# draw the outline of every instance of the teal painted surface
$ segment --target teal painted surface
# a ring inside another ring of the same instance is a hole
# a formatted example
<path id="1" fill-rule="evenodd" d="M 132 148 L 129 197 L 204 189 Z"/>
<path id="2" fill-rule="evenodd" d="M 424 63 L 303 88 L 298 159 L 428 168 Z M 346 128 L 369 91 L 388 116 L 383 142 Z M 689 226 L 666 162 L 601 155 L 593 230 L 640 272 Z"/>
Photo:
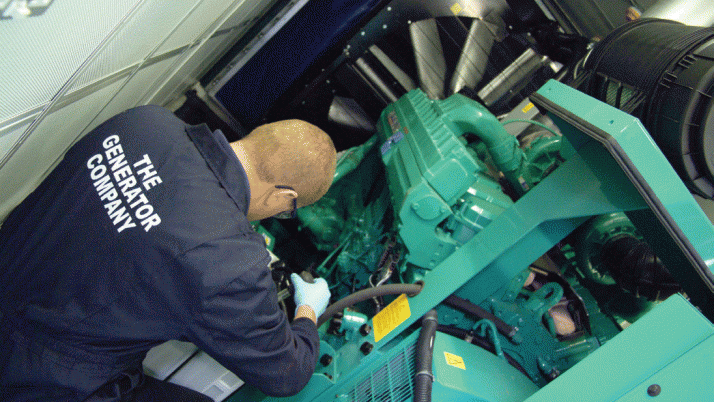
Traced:
<path id="1" fill-rule="evenodd" d="M 680 295 L 674 295 L 659 305 L 646 315 L 527 400 L 527 402 L 549 402 L 566 399 L 582 402 L 604 402 L 616 400 L 647 379 L 714 334 L 714 326 Z M 710 374 L 687 370 L 678 376 L 703 376 L 710 379 Z M 682 401 L 691 399 L 676 399 Z"/>
<path id="2" fill-rule="evenodd" d="M 406 337 L 398 339 L 379 350 L 374 351 L 364 359 L 361 365 L 339 378 L 336 386 L 322 393 L 315 401 L 335 401 L 368 402 L 386 400 L 395 402 L 410 401 L 413 397 L 414 351 L 419 332 L 417 331 Z"/>
<path id="3" fill-rule="evenodd" d="M 496 117 L 492 114 L 482 105 L 460 94 L 456 94 L 442 101 L 434 101 L 435 106 L 444 117 L 445 123 L 451 127 L 455 133 L 472 133 L 477 135 L 486 145 L 497 168 L 507 176 L 513 177 L 512 183 L 518 184 L 517 178 L 523 162 L 524 156 L 515 137 L 508 134 Z"/>
<path id="4" fill-rule="evenodd" d="M 588 293 L 592 294 L 606 313 L 620 328 L 624 328 L 652 309 L 658 301 L 649 301 L 644 297 L 638 297 L 634 294 L 621 288 L 603 264 L 600 255 L 604 245 L 609 241 L 620 236 L 629 236 L 642 240 L 642 236 L 627 217 L 625 213 L 619 212 L 599 216 L 590 220 L 579 229 L 573 242 L 575 249 L 575 258 L 567 277 L 576 278 L 579 283 L 586 284 L 589 289 Z"/>
<path id="5" fill-rule="evenodd" d="M 537 184 L 564 160 L 561 152 L 564 146 L 563 145 L 566 141 L 559 137 L 550 137 L 542 136 L 532 140 L 525 150 L 526 160 L 521 171 L 521 175 L 529 188 Z"/>
<path id="6" fill-rule="evenodd" d="M 603 158 L 597 170 L 591 169 L 582 157 L 597 158 L 602 154 L 602 149 L 595 146 L 587 146 L 563 164 L 465 244 L 453 253 L 434 269 L 424 274 L 425 286 L 420 294 L 410 298 L 412 316 L 394 331 L 381 340 L 380 344 L 388 341 L 448 296 L 468 282 L 473 285 L 463 290 L 473 303 L 479 303 L 487 298 L 591 216 L 623 210 L 639 209 L 646 206 L 635 190 L 630 187 L 619 168 L 613 161 Z M 559 208 L 552 208 L 553 198 L 558 200 Z"/>
<path id="7" fill-rule="evenodd" d="M 332 251 L 340 244 L 345 242 L 347 235 L 359 231 L 369 231 L 373 228 L 364 226 L 378 226 L 381 215 L 365 223 L 362 215 L 371 213 L 365 210 L 364 205 L 374 202 L 374 199 L 367 199 L 372 189 L 383 185 L 383 168 L 379 162 L 378 151 L 375 147 L 378 138 L 374 136 L 368 141 L 362 145 L 346 150 L 337 161 L 335 174 L 332 185 L 326 195 L 311 205 L 299 208 L 297 214 L 300 229 L 312 242 L 319 251 Z M 320 275 L 325 276 L 330 272 L 322 271 Z"/>
<path id="8" fill-rule="evenodd" d="M 601 345 L 600 339 L 594 335 L 602 329 L 602 324 L 595 320 L 603 316 L 594 310 L 588 310 L 590 323 L 593 330 L 592 335 L 584 330 L 578 335 L 561 340 L 555 335 L 552 318 L 547 312 L 550 307 L 559 301 L 563 288 L 555 282 L 549 282 L 537 291 L 525 289 L 524 284 L 531 270 L 525 268 L 507 284 L 479 305 L 508 324 L 518 328 L 517 335 L 511 340 L 499 334 L 499 341 L 503 350 L 519 363 L 537 385 L 543 386 L 548 383 L 548 376 L 556 372 L 564 372 Z M 442 323 L 453 325 L 463 329 L 469 329 L 471 325 L 465 324 L 468 320 L 463 314 L 447 308 L 439 308 L 439 317 Z M 466 297 L 469 293 L 459 289 L 458 295 Z M 555 290 L 552 296 L 546 297 L 548 288 Z M 609 317 L 603 317 L 608 326 L 613 327 Z"/>
<path id="9" fill-rule="evenodd" d="M 714 359 L 714 337 L 709 337 L 684 355 L 642 382 L 621 398 L 616 401 L 621 402 L 671 402 L 694 401 L 709 401 L 713 399 L 713 392 L 711 388 L 714 383 L 714 371 L 712 371 L 712 363 Z M 654 398 L 647 394 L 647 389 L 653 384 L 660 385 L 661 393 Z"/>
<path id="10" fill-rule="evenodd" d="M 378 124 L 382 156 L 386 169 L 392 203 L 398 220 L 400 236 L 409 250 L 409 262 L 424 268 L 433 268 L 512 204 L 496 182 L 487 175 L 487 168 L 466 145 L 460 136 L 478 127 L 483 137 L 489 137 L 490 150 L 499 163 L 512 170 L 515 164 L 519 168 L 523 156 L 514 137 L 508 135 L 495 118 L 476 102 L 462 96 L 454 96 L 442 101 L 431 101 L 421 90 L 414 90 L 386 108 Z"/>
<path id="11" fill-rule="evenodd" d="M 353 147 L 342 152 L 338 157 L 336 164 L 336 169 L 333 178 L 333 183 L 338 181 L 346 175 L 356 169 L 362 161 L 367 153 L 370 151 L 377 141 L 377 137 L 373 136 L 368 141 L 361 145 Z"/>
<path id="12" fill-rule="evenodd" d="M 669 214 L 697 251 L 700 257 L 711 270 L 714 265 L 714 227 L 691 195 L 638 119 L 604 103 L 598 101 L 564 84 L 551 80 L 537 92 L 543 96 L 608 134 L 620 145 L 657 198 L 664 206 Z M 573 142 L 589 140 L 576 133 L 567 137 Z"/>
<path id="13" fill-rule="evenodd" d="M 372 381 L 391 354 L 403 349 L 408 341 L 402 339 L 407 328 L 450 294 L 456 292 L 477 304 L 485 301 L 533 262 L 592 216 L 622 211 L 639 211 L 649 206 L 616 162 L 601 145 L 585 137 L 566 123 L 560 128 L 568 138 L 568 160 L 513 204 L 492 215 L 490 223 L 484 226 L 469 239 L 464 235 L 463 245 L 451 239 L 442 243 L 451 246 L 428 250 L 427 269 L 418 271 L 416 276 L 425 280 L 425 289 L 410 300 L 411 317 L 378 342 L 370 355 L 352 361 L 349 367 L 334 371 L 332 380 L 318 373 L 295 401 L 322 400 L 350 400 L 349 395 L 368 378 Z M 393 206 L 399 211 L 410 214 L 407 218 L 398 215 L 404 231 L 399 234 L 413 241 L 410 252 L 427 249 L 424 245 L 433 239 L 436 225 L 454 212 L 452 207 L 484 170 L 481 162 L 455 137 L 446 136 L 442 130 L 427 136 L 418 134 L 425 129 L 421 119 L 429 113 L 404 113 L 391 106 L 381 123 L 383 159 L 386 164 Z M 666 353 L 674 356 L 669 361 L 656 360 L 660 353 L 647 357 L 641 366 L 627 367 L 628 383 L 622 385 L 599 382 L 603 392 L 619 393 L 627 391 L 648 377 L 652 367 L 662 367 L 686 351 L 666 329 L 663 333 L 667 342 Z M 632 148 L 648 148 L 652 142 L 637 121 L 618 117 L 598 122 L 614 136 L 628 133 L 621 139 Z M 559 391 L 551 394 L 549 400 L 562 400 L 563 396 L 581 401 L 579 387 L 591 377 L 582 371 Z M 632 345 L 649 342 L 640 335 L 627 341 L 627 347 L 614 348 L 613 356 L 640 359 L 632 353 Z M 648 170 L 665 169 L 658 158 L 642 154 L 634 158 Z M 586 105 L 580 112 L 586 120 L 592 118 L 590 111 L 602 107 L 594 101 L 577 98 Z M 692 331 L 691 321 L 681 322 L 682 316 L 659 324 Z M 608 367 L 601 369 L 603 379 L 621 369 L 618 359 Z M 465 209 L 459 219 L 478 221 Z M 335 353 L 353 353 L 354 345 L 349 344 L 350 349 L 336 350 Z M 583 363 L 591 361 L 590 356 L 560 378 L 564 378 Z M 564 106 L 582 106 L 571 99 Z M 703 328 L 712 325 L 701 316 Z M 605 363 L 596 357 L 595 366 Z M 705 238 L 698 245 L 710 245 Z M 364 340 L 375 341 L 371 333 Z M 673 199 L 682 200 L 687 198 L 669 195 Z M 440 241 L 447 235 L 435 237 Z"/>
<path id="14" fill-rule="evenodd" d="M 579 232 L 577 241 L 575 242 L 577 266 L 582 275 L 592 281 L 601 285 L 615 285 L 615 280 L 607 273 L 607 269 L 601 266 L 600 255 L 603 245 L 613 238 L 622 235 L 629 235 L 642 240 L 642 236 L 638 234 L 634 226 L 624 213 L 614 213 L 602 215 L 589 221 Z"/>
<path id="15" fill-rule="evenodd" d="M 438 332 L 434 340 L 433 371 L 436 380 L 433 385 L 432 400 L 436 402 L 445 401 L 522 402 L 539 389 L 527 377 L 511 366 L 503 359 L 483 349 L 474 346 L 460 339 Z M 464 368 L 457 367 L 448 364 L 445 352 L 463 358 Z"/>

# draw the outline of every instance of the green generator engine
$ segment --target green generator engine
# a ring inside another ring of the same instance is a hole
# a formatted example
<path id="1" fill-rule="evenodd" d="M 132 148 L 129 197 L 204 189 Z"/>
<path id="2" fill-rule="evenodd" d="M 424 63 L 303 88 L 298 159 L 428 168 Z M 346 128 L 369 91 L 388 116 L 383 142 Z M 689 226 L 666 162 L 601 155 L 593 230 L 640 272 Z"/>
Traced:
<path id="1" fill-rule="evenodd" d="M 266 227 L 275 238 L 275 253 L 295 270 L 310 270 L 328 280 L 338 308 L 320 317 L 320 359 L 309 385 L 288 401 L 417 401 L 415 376 L 426 375 L 414 363 L 424 358 L 418 340 L 423 330 L 420 319 L 430 310 L 439 317 L 428 358 L 431 363 L 432 401 L 644 400 L 662 394 L 664 400 L 688 400 L 709 382 L 705 370 L 680 370 L 686 363 L 699 368 L 714 349 L 711 300 L 714 228 L 637 119 L 553 80 L 532 96 L 533 106 L 547 112 L 556 124 L 525 144 L 506 132 L 502 123 L 477 102 L 460 95 L 434 101 L 416 89 L 384 109 L 374 138 L 340 155 L 334 185 L 322 200 L 299 211 L 298 233 L 322 252 L 323 260 L 309 260 L 281 245 L 293 237 L 286 228 Z M 271 400 L 247 385 L 228 400 Z M 412 286 L 405 296 L 390 290 L 402 285 Z M 583 399 L 577 390 L 589 386 L 591 399 Z M 675 376 L 659 378 L 661 371 Z"/>

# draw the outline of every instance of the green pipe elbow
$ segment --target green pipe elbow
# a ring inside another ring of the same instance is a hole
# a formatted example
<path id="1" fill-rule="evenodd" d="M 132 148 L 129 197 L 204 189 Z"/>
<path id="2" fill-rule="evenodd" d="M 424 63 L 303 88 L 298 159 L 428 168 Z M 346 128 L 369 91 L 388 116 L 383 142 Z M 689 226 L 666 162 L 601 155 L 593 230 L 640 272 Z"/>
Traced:
<path id="1" fill-rule="evenodd" d="M 506 177 L 516 181 L 514 185 L 521 187 L 517 179 L 524 160 L 524 153 L 519 147 L 518 140 L 504 129 L 500 121 L 482 105 L 460 94 L 455 94 L 440 103 L 444 114 L 456 127 L 460 133 L 471 133 L 477 136 L 485 143 L 492 158 L 498 169 L 503 172 Z"/>

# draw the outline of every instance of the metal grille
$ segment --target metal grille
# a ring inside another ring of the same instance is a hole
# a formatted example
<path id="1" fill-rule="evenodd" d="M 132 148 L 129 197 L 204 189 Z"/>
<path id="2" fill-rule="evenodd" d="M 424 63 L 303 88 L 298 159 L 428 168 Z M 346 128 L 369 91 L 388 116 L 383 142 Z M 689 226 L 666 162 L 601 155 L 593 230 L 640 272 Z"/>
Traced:
<path id="1" fill-rule="evenodd" d="M 414 357 L 416 344 L 412 343 L 389 361 L 377 369 L 371 372 L 350 391 L 348 400 L 356 402 L 402 402 L 413 399 Z"/>

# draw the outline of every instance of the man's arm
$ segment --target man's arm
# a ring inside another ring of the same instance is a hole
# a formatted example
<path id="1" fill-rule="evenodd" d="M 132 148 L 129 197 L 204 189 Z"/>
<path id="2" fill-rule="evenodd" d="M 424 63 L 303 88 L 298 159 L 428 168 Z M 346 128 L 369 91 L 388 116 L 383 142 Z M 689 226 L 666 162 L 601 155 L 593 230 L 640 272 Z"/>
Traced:
<path id="1" fill-rule="evenodd" d="M 252 264 L 238 264 L 233 266 L 236 279 L 219 289 L 206 286 L 208 278 L 204 280 L 200 305 L 192 307 L 194 319 L 186 329 L 186 338 L 249 384 L 272 396 L 290 396 L 300 391 L 310 379 L 317 363 L 319 348 L 319 336 L 313 320 L 296 318 L 291 324 L 279 307 L 274 283 L 266 262 L 261 258 L 251 259 Z M 231 261 L 230 255 L 221 256 L 227 246 L 224 240 L 191 251 L 185 257 L 191 260 L 184 262 L 192 266 L 206 265 L 210 261 Z M 226 267 L 219 264 L 203 268 L 204 276 L 224 274 Z M 250 244 L 244 243 L 239 247 L 243 255 L 250 252 Z M 257 256 L 264 254 L 266 249 L 255 248 L 254 252 Z M 234 249 L 238 244 L 231 244 L 229 248 Z"/>

